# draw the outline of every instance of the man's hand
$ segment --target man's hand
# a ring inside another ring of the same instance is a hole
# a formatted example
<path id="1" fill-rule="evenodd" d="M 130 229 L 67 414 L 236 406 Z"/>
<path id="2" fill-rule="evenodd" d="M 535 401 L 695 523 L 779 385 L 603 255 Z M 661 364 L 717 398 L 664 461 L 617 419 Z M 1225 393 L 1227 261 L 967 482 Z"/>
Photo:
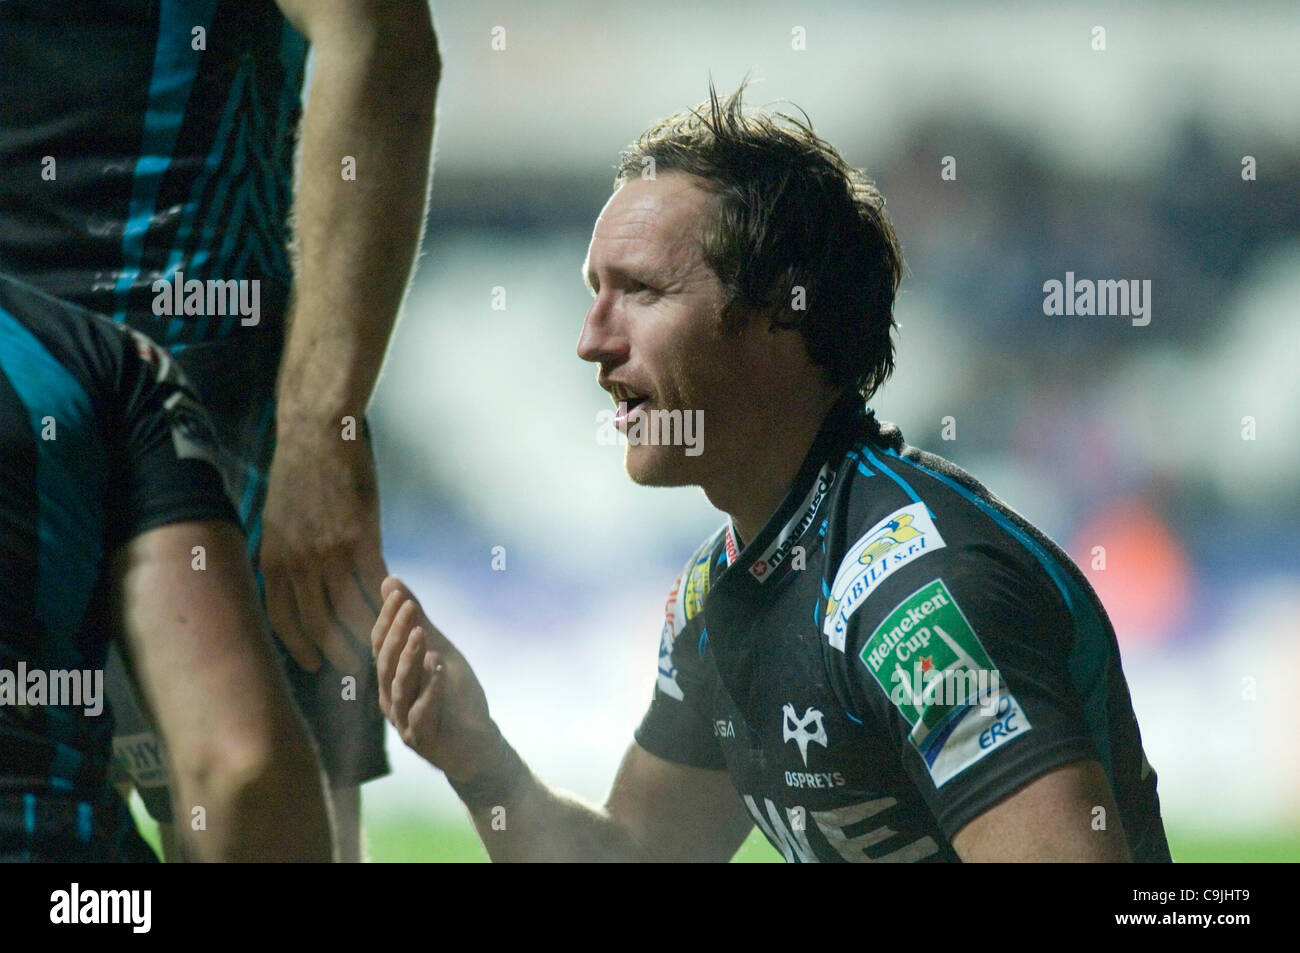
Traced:
<path id="1" fill-rule="evenodd" d="M 319 668 L 322 653 L 339 671 L 356 674 L 361 668 L 366 636 L 375 622 L 381 582 L 386 574 L 381 548 L 377 481 L 369 446 L 363 439 L 343 440 L 342 422 L 309 423 L 304 421 L 280 431 L 270 471 L 263 522 L 260 563 L 265 582 L 267 611 L 273 630 L 299 665 L 312 672 Z"/>
<path id="2" fill-rule="evenodd" d="M 383 581 L 384 603 L 371 635 L 376 657 L 381 708 L 411 748 L 445 772 L 466 805 L 492 861 L 558 861 L 725 860 L 730 858 L 753 826 L 726 773 L 671 763 L 631 744 L 605 808 L 589 805 L 551 788 L 531 773 L 506 742 L 490 717 L 485 694 L 465 658 L 431 623 L 401 580 L 391 577 Z M 503 811 L 511 818 L 505 826 L 497 825 Z"/>
<path id="3" fill-rule="evenodd" d="M 340 441 L 341 418 L 351 416 L 359 423 L 374 389 L 387 344 L 415 263 L 428 202 L 435 97 L 442 67 L 427 0 L 276 0 L 285 16 L 311 43 L 314 59 L 303 122 L 292 219 L 295 254 L 292 305 L 277 392 L 277 443 L 263 519 L 262 564 L 271 623 L 288 650 L 305 669 L 316 670 L 322 654 L 342 672 L 359 672 L 366 634 L 374 623 L 383 575 L 373 466 L 363 443 Z"/>
<path id="4" fill-rule="evenodd" d="M 490 718 L 486 696 L 466 659 L 429 620 L 414 597 L 400 580 L 391 576 L 382 583 L 384 602 L 370 639 L 376 658 L 381 709 L 398 731 L 406 744 L 456 782 L 469 781 L 491 766 L 482 762 L 500 752 L 500 734 Z"/>

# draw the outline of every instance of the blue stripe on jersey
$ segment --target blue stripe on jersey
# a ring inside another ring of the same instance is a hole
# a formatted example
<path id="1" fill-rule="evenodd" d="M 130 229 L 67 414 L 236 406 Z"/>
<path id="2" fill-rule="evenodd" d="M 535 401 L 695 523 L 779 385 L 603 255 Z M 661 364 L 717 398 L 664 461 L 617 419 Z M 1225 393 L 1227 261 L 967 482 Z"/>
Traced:
<path id="1" fill-rule="evenodd" d="M 254 175 L 243 175 L 247 163 L 249 131 L 247 123 L 240 123 L 223 178 L 235 185 L 235 191 L 229 201 L 210 209 L 209 215 L 217 218 L 219 222 L 218 230 L 223 236 L 211 269 L 213 274 L 231 274 L 231 261 L 241 238 L 252 238 L 244 233 L 244 220 L 249 207 L 250 180 Z"/>
<path id="2" fill-rule="evenodd" d="M 51 668 L 76 668 L 81 662 L 75 642 L 99 574 L 106 516 L 102 500 L 108 472 L 106 450 L 98 440 L 94 406 L 79 382 L 17 318 L 0 308 L 0 366 L 27 410 L 37 449 L 38 534 L 39 544 L 35 611 L 48 638 L 41 646 L 41 659 Z M 47 421 L 52 421 L 55 439 L 40 439 Z"/>
<path id="3" fill-rule="evenodd" d="M 167 277 L 171 280 L 183 262 L 185 250 L 203 194 L 212 175 L 219 170 L 242 94 L 243 85 L 248 79 L 249 67 L 246 62 L 238 72 L 232 84 L 209 151 L 200 174 L 196 176 L 167 264 Z M 205 226 L 199 237 L 199 242 L 187 265 L 194 273 L 191 277 L 200 278 L 209 255 L 208 242 L 216 230 L 205 222 Z M 185 326 L 183 317 L 174 315 L 168 325 L 164 343 L 169 343 L 179 338 Z M 195 330 L 191 340 L 201 340 L 208 321 L 206 313 L 194 322 Z"/>
<path id="4" fill-rule="evenodd" d="M 1110 648 L 1103 623 L 1087 595 L 1055 557 L 993 505 L 950 478 L 902 456 L 892 449 L 884 449 L 884 453 L 939 480 L 976 506 L 1031 553 L 1056 585 L 1075 625 L 1075 634 L 1069 660 L 1070 674 L 1083 699 L 1085 716 L 1107 776 L 1114 786 L 1109 734 L 1106 723 L 1107 675 L 1110 663 Z"/>
<path id="5" fill-rule="evenodd" d="M 24 793 L 23 799 L 24 830 L 27 835 L 31 836 L 35 834 L 36 826 L 36 796 L 31 793 Z"/>
<path id="6" fill-rule="evenodd" d="M 878 470 L 888 476 L 901 487 L 914 503 L 924 503 L 909 483 L 891 469 L 885 466 L 864 444 L 860 449 L 864 455 L 868 457 Z M 935 514 L 931 508 L 925 503 L 929 517 L 934 520 Z"/>
<path id="7" fill-rule="evenodd" d="M 50 706 L 45 709 L 46 718 L 45 733 L 48 739 L 59 745 L 67 746 L 77 743 L 81 713 L 75 709 Z M 58 787 L 73 787 L 72 781 L 80 768 L 81 754 L 69 748 L 75 757 L 75 762 L 63 761 L 64 770 L 62 776 L 67 783 L 55 782 Z"/>
<path id="8" fill-rule="evenodd" d="M 283 80 L 281 88 L 271 160 L 277 166 L 291 171 L 293 154 L 285 155 L 285 150 L 292 151 L 295 139 L 287 134 L 290 120 L 299 109 L 308 49 L 307 39 L 285 19 L 282 24 L 280 43 L 280 57 Z M 273 219 L 278 222 L 287 222 L 288 206 L 291 200 L 292 186 L 291 172 L 283 180 L 274 181 L 276 202 L 273 208 Z M 292 269 L 287 246 L 289 236 L 286 229 L 283 242 L 276 243 L 274 250 L 277 254 L 279 269 L 286 275 L 291 275 Z"/>
<path id="9" fill-rule="evenodd" d="M 245 463 L 247 483 L 239 505 L 238 515 L 247 535 L 247 551 L 254 566 L 258 566 L 258 555 L 262 534 L 262 507 L 256 504 L 261 493 L 263 506 L 269 475 L 252 462 Z M 260 448 L 267 442 L 274 419 L 275 404 L 273 400 L 266 405 L 252 448 Z"/>
<path id="10" fill-rule="evenodd" d="M 255 465 L 249 462 L 246 466 L 246 486 L 239 504 L 238 515 L 247 532 L 251 531 L 249 524 L 258 491 L 264 481 Z M 272 400 L 264 409 L 262 417 L 257 426 L 257 435 L 252 445 L 255 450 L 261 448 L 267 439 L 274 419 L 275 404 Z"/>
<path id="11" fill-rule="evenodd" d="M 125 320 L 128 295 L 140 272 L 144 251 L 144 240 L 156 210 L 157 198 L 164 175 L 168 169 L 202 52 L 192 49 L 192 31 L 196 26 L 210 27 L 218 0 L 161 0 L 158 31 L 147 106 L 141 131 L 140 154 L 136 162 L 132 194 L 122 240 L 123 261 L 116 288 L 118 306 L 113 318 L 120 322 Z"/>
<path id="12" fill-rule="evenodd" d="M 77 804 L 77 828 L 78 836 L 82 843 L 90 843 L 93 830 L 93 808 L 89 802 L 82 801 Z"/>
<path id="13" fill-rule="evenodd" d="M 75 786 L 75 780 L 82 763 L 82 756 L 79 752 L 65 744 L 60 743 L 56 746 L 49 770 L 49 777 L 52 787 L 57 790 L 73 790 Z"/>

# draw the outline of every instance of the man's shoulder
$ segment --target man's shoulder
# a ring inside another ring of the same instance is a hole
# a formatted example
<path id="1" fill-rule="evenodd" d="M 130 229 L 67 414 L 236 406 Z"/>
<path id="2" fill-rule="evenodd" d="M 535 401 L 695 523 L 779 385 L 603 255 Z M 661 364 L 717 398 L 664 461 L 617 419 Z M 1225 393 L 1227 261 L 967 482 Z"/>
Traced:
<path id="1" fill-rule="evenodd" d="M 10 341 L 6 349 L 12 353 L 17 349 L 31 351 L 29 370 L 51 361 L 62 369 L 58 373 L 73 381 L 88 395 L 93 396 L 107 391 L 117 380 L 119 371 L 132 349 L 124 331 L 108 319 L 94 312 L 52 295 L 37 287 L 7 274 L 0 274 L 0 315 L 4 320 Z"/>
<path id="2" fill-rule="evenodd" d="M 958 511 L 967 507 L 1007 509 L 1011 508 L 971 473 L 944 457 L 906 442 L 899 427 L 891 422 L 878 420 L 869 412 L 858 438 L 847 452 L 841 470 L 856 469 L 863 477 L 882 476 L 914 501 L 923 500 L 932 508 L 936 505 Z M 864 483 L 858 486 L 870 493 L 873 488 Z"/>
<path id="3" fill-rule="evenodd" d="M 1088 586 L 1071 560 L 1052 540 L 962 468 L 944 458 L 904 443 L 896 426 L 880 424 L 877 432 L 847 452 L 851 482 L 838 499 L 828 540 L 823 630 L 831 645 L 843 652 L 850 620 L 879 622 L 889 609 L 935 579 L 961 587 L 964 602 L 1013 592 L 1026 603 L 1054 613 L 1062 602 L 1061 586 L 1086 592 Z"/>
<path id="4" fill-rule="evenodd" d="M 872 421 L 863 438 L 847 451 L 839 472 L 853 478 L 845 500 L 851 541 L 846 543 L 846 553 L 877 530 L 891 531 L 898 527 L 909 538 L 916 533 L 939 533 L 944 540 L 978 541 L 982 546 L 1008 546 L 1015 549 L 1056 548 L 1048 536 L 968 471 L 938 454 L 907 444 L 895 424 Z M 1053 556 L 1064 556 L 1057 548 Z"/>
<path id="5" fill-rule="evenodd" d="M 699 613 L 713 581 L 726 565 L 726 541 L 729 527 L 725 523 L 696 547 L 683 567 L 675 582 L 667 603 L 667 615 L 677 635 Z"/>

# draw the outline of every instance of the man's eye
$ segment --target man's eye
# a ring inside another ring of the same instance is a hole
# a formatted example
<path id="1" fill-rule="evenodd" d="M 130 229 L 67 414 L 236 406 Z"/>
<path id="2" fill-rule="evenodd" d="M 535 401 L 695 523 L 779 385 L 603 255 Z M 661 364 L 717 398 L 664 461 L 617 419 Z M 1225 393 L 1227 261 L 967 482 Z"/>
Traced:
<path id="1" fill-rule="evenodd" d="M 628 293 L 637 295 L 646 294 L 653 296 L 658 294 L 658 290 L 639 281 L 634 281 L 629 283 L 628 288 Z"/>

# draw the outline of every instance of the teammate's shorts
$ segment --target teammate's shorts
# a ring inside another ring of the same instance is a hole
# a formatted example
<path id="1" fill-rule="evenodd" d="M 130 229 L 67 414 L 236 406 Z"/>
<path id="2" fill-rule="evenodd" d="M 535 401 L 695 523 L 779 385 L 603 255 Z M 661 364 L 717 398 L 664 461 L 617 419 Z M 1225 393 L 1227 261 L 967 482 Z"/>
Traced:
<path id="1" fill-rule="evenodd" d="M 250 552 L 255 564 L 261 537 L 261 513 L 266 495 L 268 473 L 275 444 L 275 386 L 282 341 L 265 324 L 254 337 L 195 345 L 172 351 L 202 399 L 217 432 L 222 451 L 221 468 L 226 487 L 248 535 Z M 343 674 L 324 660 L 318 672 L 309 673 L 296 664 L 277 640 L 275 644 L 294 694 L 315 741 L 331 787 L 352 787 L 390 772 L 384 745 L 385 723 L 378 702 L 378 690 L 373 658 L 368 651 L 360 653 L 367 666 L 356 678 L 355 690 L 344 691 Z M 161 744 L 119 660 L 112 660 L 106 673 L 106 688 L 116 721 L 114 782 L 133 778 L 151 816 L 162 822 L 172 819 L 166 777 Z"/>
<path id="2" fill-rule="evenodd" d="M 98 804 L 48 794 L 0 793 L 0 862 L 156 862 L 158 858 L 140 836 L 124 802 L 115 795 Z"/>

